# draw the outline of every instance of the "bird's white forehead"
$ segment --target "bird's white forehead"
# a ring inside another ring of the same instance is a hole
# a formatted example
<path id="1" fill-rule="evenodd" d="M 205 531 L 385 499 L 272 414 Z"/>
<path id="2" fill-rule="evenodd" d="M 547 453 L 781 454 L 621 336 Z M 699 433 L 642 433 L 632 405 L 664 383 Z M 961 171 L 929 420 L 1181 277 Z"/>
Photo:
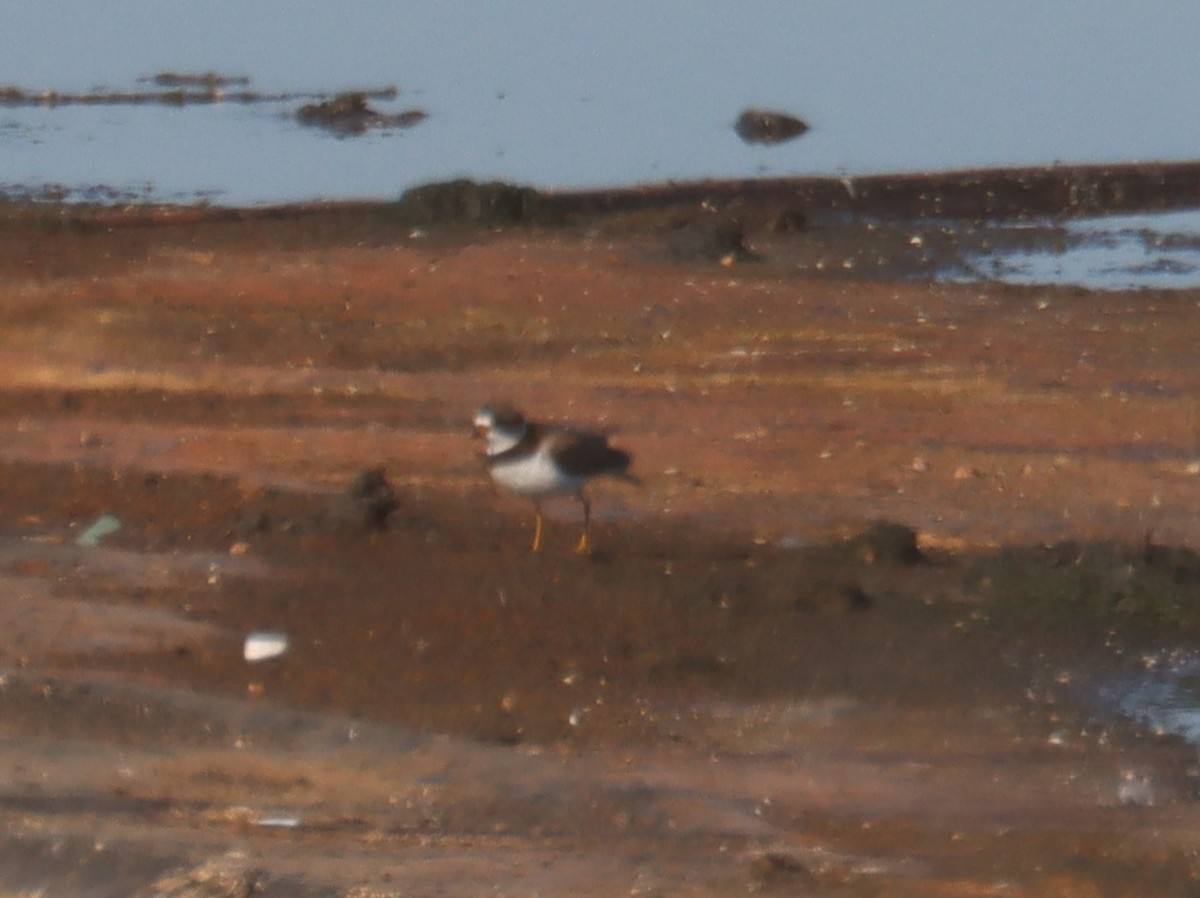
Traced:
<path id="1" fill-rule="evenodd" d="M 480 408 L 476 413 L 474 419 L 474 426 L 480 428 L 491 428 L 495 422 L 495 415 L 491 408 L 485 406 Z"/>

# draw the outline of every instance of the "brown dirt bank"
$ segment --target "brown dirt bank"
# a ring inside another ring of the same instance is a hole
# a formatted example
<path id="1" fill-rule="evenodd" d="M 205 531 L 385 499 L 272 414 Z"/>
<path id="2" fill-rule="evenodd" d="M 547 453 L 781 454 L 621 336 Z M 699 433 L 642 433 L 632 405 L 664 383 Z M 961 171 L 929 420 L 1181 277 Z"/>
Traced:
<path id="1" fill-rule="evenodd" d="M 248 215 L 20 208 L 0 225 L 0 463 L 2 790 L 1 894 L 39 888 L 123 895 L 175 870 L 223 857 L 236 890 L 255 877 L 266 894 L 428 894 L 486 889 L 554 894 L 741 894 L 748 890 L 849 894 L 1192 894 L 1192 749 L 1096 716 L 1079 696 L 1146 640 L 1194 632 L 1194 556 L 1162 546 L 1198 547 L 1197 296 L 929 285 L 895 279 L 898 233 L 848 223 L 804 232 L 751 231 L 746 241 L 762 261 L 726 267 L 673 260 L 660 221 L 429 235 L 398 224 L 388 208 L 346 208 Z M 635 456 L 643 487 L 599 486 L 595 557 L 573 558 L 574 508 L 553 508 L 545 554 L 529 556 L 530 509 L 489 489 L 468 433 L 474 406 L 502 396 L 539 415 L 608 425 Z M 400 504 L 383 532 L 338 525 L 329 503 L 363 467 L 385 465 Z M 891 558 L 886 541 L 839 542 L 883 517 L 915 527 L 926 562 Z M 241 638 L 256 628 L 286 631 L 291 651 L 261 666 L 241 661 Z M 123 524 L 96 549 L 72 541 L 104 511 Z M 866 280 L 856 260 L 884 259 Z"/>
<path id="2" fill-rule="evenodd" d="M 837 212 L 872 216 L 941 217 L 977 220 L 1018 217 L 1104 214 L 1190 208 L 1200 205 L 1200 161 L 1092 165 L 1079 164 L 864 175 L 849 177 L 798 177 L 656 185 L 639 188 L 561 194 L 550 199 L 562 212 L 592 214 L 626 211 L 705 201 L 719 205 L 785 207 L 812 213 Z"/>
<path id="3" fill-rule="evenodd" d="M 976 221 L 1044 216 L 1058 217 L 1187 209 L 1200 206 L 1200 160 L 1099 164 L 1073 164 L 838 176 L 794 176 L 778 178 L 719 179 L 591 190 L 555 191 L 497 183 L 451 182 L 413 189 L 392 209 L 389 203 L 320 203 L 260 208 L 137 205 L 123 208 L 82 203 L 53 206 L 20 202 L 21 196 L 9 196 L 4 218 L 24 220 L 63 220 L 78 224 L 101 222 L 109 226 L 224 220 L 335 219 L 344 226 L 367 210 L 389 216 L 478 221 L 494 217 L 502 223 L 593 222 L 599 216 L 671 211 L 694 216 L 702 204 L 735 212 L 760 223 L 830 214 Z"/>

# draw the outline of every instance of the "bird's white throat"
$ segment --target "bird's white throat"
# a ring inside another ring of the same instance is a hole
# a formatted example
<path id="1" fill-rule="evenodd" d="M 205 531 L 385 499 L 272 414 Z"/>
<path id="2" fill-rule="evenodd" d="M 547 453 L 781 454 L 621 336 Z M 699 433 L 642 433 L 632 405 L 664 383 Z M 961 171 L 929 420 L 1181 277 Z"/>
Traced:
<path id="1" fill-rule="evenodd" d="M 523 436 L 523 432 L 506 432 L 493 427 L 488 429 L 486 436 L 486 445 L 485 452 L 488 457 L 495 457 L 512 448 L 519 443 Z"/>

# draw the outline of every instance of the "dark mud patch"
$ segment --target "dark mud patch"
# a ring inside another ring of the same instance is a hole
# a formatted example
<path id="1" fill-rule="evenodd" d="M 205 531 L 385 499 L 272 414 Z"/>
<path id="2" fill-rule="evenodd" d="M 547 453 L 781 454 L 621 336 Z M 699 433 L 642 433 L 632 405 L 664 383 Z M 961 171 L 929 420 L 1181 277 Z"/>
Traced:
<path id="1" fill-rule="evenodd" d="M 60 590 L 85 589 L 89 603 L 184 613 L 228 635 L 268 627 L 288 633 L 290 651 L 266 664 L 245 664 L 236 637 L 201 640 L 183 651 L 57 652 L 0 680 L 4 727 L 44 746 L 35 761 L 0 752 L 15 777 L 0 806 L 24 823 L 0 847 L 27 860 L 3 867 L 0 884 L 70 883 L 35 836 L 47 826 L 60 834 L 60 856 L 103 817 L 105 847 L 77 860 L 99 882 L 176 882 L 228 861 L 233 884 L 260 880 L 262 894 L 328 893 L 329 883 L 368 882 L 400 857 L 393 882 L 444 881 L 466 857 L 493 876 L 534 877 L 512 869 L 513 852 L 533 852 L 545 883 L 597 870 L 653 870 L 658 881 L 675 882 L 671 858 L 703 870 L 710 893 L 822 887 L 858 896 L 997 876 L 1085 888 L 1112 878 L 1177 890 L 1187 866 L 1182 847 L 1142 844 L 1132 814 L 1190 819 L 1192 748 L 1142 734 L 1075 704 L 1062 670 L 1097 668 L 1113 644 L 1113 618 L 1073 606 L 1070 622 L 1031 628 L 1022 585 L 971 592 L 975 571 L 1003 567 L 1007 555 L 979 559 L 920 549 L 914 529 L 884 521 L 853 537 L 786 549 L 660 520 L 598 527 L 601 556 L 582 560 L 554 542 L 536 556 L 515 519 L 470 496 L 398 488 L 386 529 L 269 528 L 246 535 L 237 526 L 249 513 L 310 522 L 322 517 L 327 495 L 249 491 L 235 480 L 172 475 L 144 494 L 108 472 L 8 465 L 3 519 L 31 536 L 68 532 L 83 508 L 117 507 L 126 526 L 109 538 L 133 554 L 162 543 L 224 551 L 271 571 L 248 576 L 220 563 L 201 583 L 94 580 L 85 564 L 73 571 L 12 558 L 9 565 Z M 1191 554 L 1155 545 L 1143 563 L 1175 574 L 1194 567 Z M 1029 580 L 1051 576 L 1063 558 L 1016 557 Z M 1129 776 L 1152 781 L 1152 801 L 1127 790 Z"/>
<path id="2" fill-rule="evenodd" d="M 37 507 L 38 532 L 59 532 L 102 508 L 113 509 L 124 525 L 105 542 L 124 551 L 175 548 L 217 553 L 190 578 L 147 580 L 82 566 L 73 575 L 51 560 L 9 563 L 24 576 L 46 576 L 99 602 L 134 600 L 142 609 L 179 613 L 231 635 L 266 629 L 286 633 L 293 647 L 282 659 L 248 669 L 233 638 L 199 649 L 127 650 L 98 663 L 130 674 L 153 669 L 173 682 L 240 694 L 247 689 L 288 703 L 502 742 L 656 742 L 681 738 L 672 715 L 697 700 L 772 701 L 854 694 L 861 700 L 968 707 L 980 701 L 1023 701 L 1033 659 L 1051 651 L 1064 630 L 1100 635 L 1125 622 L 1141 637 L 1197 628 L 1195 560 L 1187 551 L 1155 547 L 1152 555 L 1100 544 L 1025 553 L 1009 550 L 981 557 L 925 556 L 913 529 L 883 521 L 856 537 L 795 549 L 749 544 L 675 524 L 636 521 L 604 526 L 595 559 L 578 559 L 553 540 L 539 556 L 528 552 L 528 533 L 506 514 L 481 514 L 469 502 L 391 487 L 377 470 L 364 472 L 335 497 L 245 489 L 232 480 L 159 475 L 137 490 L 101 471 L 64 477 L 55 467 L 22 466 L 18 476 L 10 466 L 8 507 L 20 519 Z M 1024 634 L 1033 602 L 1046 631 L 1039 640 Z M 275 572 L 247 576 L 238 566 L 250 560 Z M 1069 639 L 1068 655 L 1089 640 Z"/>
<path id="3" fill-rule="evenodd" d="M 1065 623 L 1087 621 L 1143 636 L 1192 640 L 1200 635 L 1200 556 L 1188 548 L 1159 545 L 1148 539 L 1141 545 L 1066 542 L 1036 547 L 1012 547 L 975 561 L 966 576 L 967 589 L 976 594 L 1003 596 L 1004 603 Z"/>

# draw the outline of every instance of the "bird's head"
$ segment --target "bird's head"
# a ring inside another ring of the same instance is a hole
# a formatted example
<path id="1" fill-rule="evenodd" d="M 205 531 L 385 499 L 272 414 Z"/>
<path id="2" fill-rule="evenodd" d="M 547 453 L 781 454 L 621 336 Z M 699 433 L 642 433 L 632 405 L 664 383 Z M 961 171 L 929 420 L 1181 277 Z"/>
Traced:
<path id="1" fill-rule="evenodd" d="M 474 418 L 474 428 L 476 436 L 486 441 L 487 455 L 497 454 L 516 444 L 525 434 L 527 423 L 523 415 L 512 406 L 504 403 L 494 403 L 479 407 Z"/>

